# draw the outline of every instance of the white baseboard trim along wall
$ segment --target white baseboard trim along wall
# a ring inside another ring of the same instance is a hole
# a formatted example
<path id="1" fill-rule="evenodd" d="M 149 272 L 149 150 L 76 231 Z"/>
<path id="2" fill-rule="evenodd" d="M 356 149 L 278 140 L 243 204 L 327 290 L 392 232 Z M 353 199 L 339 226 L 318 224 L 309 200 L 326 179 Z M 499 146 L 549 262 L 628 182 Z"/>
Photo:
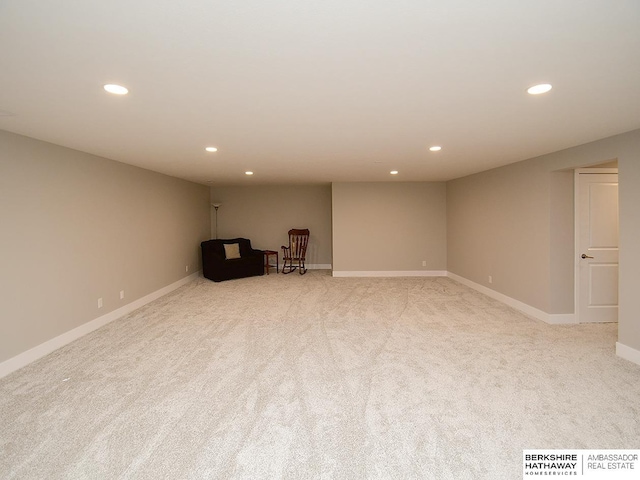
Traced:
<path id="1" fill-rule="evenodd" d="M 616 341 L 616 354 L 620 357 L 624 359 L 634 363 L 640 366 L 640 351 L 633 348 L 620 343 Z"/>
<path id="2" fill-rule="evenodd" d="M 335 271 L 331 272 L 333 277 L 424 277 L 447 276 L 447 271 Z"/>
<path id="3" fill-rule="evenodd" d="M 306 267 L 309 270 L 331 270 L 332 266 L 331 264 L 307 264 Z"/>
<path id="4" fill-rule="evenodd" d="M 447 271 L 333 271 L 333 277 L 399 277 L 404 276 L 408 277 L 425 276 L 447 276 L 456 281 L 524 313 L 532 317 L 553 325 L 576 324 L 576 318 L 573 313 L 567 314 L 550 314 L 524 303 L 462 277 Z M 640 351 L 634 349 L 618 342 L 616 344 L 616 354 L 620 357 L 636 364 L 640 365 Z"/>
<path id="5" fill-rule="evenodd" d="M 190 282 L 201 276 L 201 272 L 199 271 L 145 296 L 126 305 L 88 322 L 60 335 L 18 355 L 0 363 L 0 379 L 19 369 L 37 360 L 62 347 L 87 334 L 92 332 L 109 323 L 153 301 Z"/>
<path id="6" fill-rule="evenodd" d="M 497 300 L 530 316 L 550 324 L 572 324 L 576 323 L 574 314 L 549 314 L 538 309 L 460 276 L 447 271 L 335 271 L 331 274 L 335 277 L 423 277 L 446 276 L 454 280 Z"/>
<path id="7" fill-rule="evenodd" d="M 448 272 L 448 276 L 454 280 L 467 286 L 522 312 L 532 317 L 550 324 L 575 324 L 575 316 L 572 314 L 549 314 L 543 311 L 503 294 L 476 283 L 458 275 Z"/>
<path id="8" fill-rule="evenodd" d="M 122 307 L 67 332 L 12 358 L 0 363 L 0 378 L 5 376 L 97 329 L 151 302 L 192 281 L 201 275 L 201 271 L 193 274 Z M 447 271 L 332 271 L 332 277 L 431 277 L 446 276 L 528 315 L 549 324 L 555 325 L 576 323 L 574 314 L 549 314 L 531 306 L 462 277 Z M 616 346 L 616 353 L 619 357 L 640 365 L 640 352 L 617 341 Z M 308 269 L 324 270 L 331 269 L 331 264 L 309 264 Z"/>

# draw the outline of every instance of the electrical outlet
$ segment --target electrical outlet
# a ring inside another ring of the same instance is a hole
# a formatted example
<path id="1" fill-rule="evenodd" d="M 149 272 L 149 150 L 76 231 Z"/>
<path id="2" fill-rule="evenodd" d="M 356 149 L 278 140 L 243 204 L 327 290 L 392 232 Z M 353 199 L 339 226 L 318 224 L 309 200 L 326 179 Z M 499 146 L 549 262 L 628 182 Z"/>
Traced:
<path id="1" fill-rule="evenodd" d="M 427 266 L 427 264 L 426 260 L 423 260 L 422 262 L 422 266 L 425 267 Z"/>
<path id="2" fill-rule="evenodd" d="M 189 267 L 187 264 L 185 267 L 185 272 L 188 272 L 189 271 Z"/>
<path id="3" fill-rule="evenodd" d="M 125 298 L 125 294 L 124 290 L 121 290 L 120 293 L 120 298 L 121 300 Z"/>
<path id="4" fill-rule="evenodd" d="M 98 298 L 97 303 L 97 305 L 99 309 L 103 307 L 103 300 L 102 298 Z"/>
<path id="5" fill-rule="evenodd" d="M 489 284 L 492 284 L 493 282 L 492 276 L 490 276 L 492 275 L 488 276 L 488 280 Z"/>

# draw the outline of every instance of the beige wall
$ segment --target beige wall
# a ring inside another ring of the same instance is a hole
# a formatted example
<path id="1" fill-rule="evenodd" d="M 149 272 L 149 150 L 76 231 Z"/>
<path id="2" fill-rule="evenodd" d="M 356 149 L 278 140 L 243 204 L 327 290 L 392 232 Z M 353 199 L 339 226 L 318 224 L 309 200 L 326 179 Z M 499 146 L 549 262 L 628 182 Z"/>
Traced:
<path id="1" fill-rule="evenodd" d="M 332 187 L 333 197 L 333 248 L 334 272 L 391 271 L 446 271 L 446 185 L 442 182 L 382 182 L 378 183 L 334 183 Z M 422 266 L 422 261 L 427 261 L 426 266 Z"/>
<path id="2" fill-rule="evenodd" d="M 449 182 L 447 186 L 448 263 L 449 271 L 542 310 L 548 312 L 549 244 L 549 188 L 545 169 L 535 164 L 518 163 Z M 493 283 L 489 284 L 488 276 L 493 278 Z"/>
<path id="3" fill-rule="evenodd" d="M 452 181 L 447 184 L 448 270 L 454 273 L 551 314 L 573 313 L 573 275 L 570 271 L 574 261 L 573 235 L 569 233 L 566 221 L 573 227 L 573 186 L 564 170 L 617 160 L 620 174 L 620 300 L 619 333 L 620 343 L 640 350 L 640 297 L 637 293 L 640 282 L 640 222 L 638 212 L 640 201 L 640 130 L 627 133 Z M 493 284 L 488 284 L 488 274 L 493 276 Z"/>
<path id="4" fill-rule="evenodd" d="M 131 166 L 6 132 L 0 131 L 0 223 L 2 227 L 0 238 L 0 289 L 2 296 L 0 307 L 0 362 L 16 355 L 172 283 L 200 269 L 199 243 L 209 236 L 209 188 Z M 97 309 L 98 297 L 103 297 L 104 307 Z M 125 299 L 120 301 L 119 290 L 125 290 Z"/>
<path id="5" fill-rule="evenodd" d="M 211 187 L 211 203 L 218 202 L 222 204 L 218 211 L 218 238 L 232 238 L 239 237 L 250 238 L 253 248 L 277 250 L 281 255 L 280 246 L 288 243 L 287 231 L 292 228 L 307 228 L 311 231 L 307 255 L 307 265 L 326 265 L 328 269 L 331 262 L 331 185 L 300 185 L 298 186 L 263 186 Z M 215 238 L 215 211 L 211 207 L 212 217 L 211 237 Z"/>
<path id="6" fill-rule="evenodd" d="M 620 250 L 619 293 L 619 342 L 640 352 L 640 129 L 624 148 L 619 159 Z"/>
<path id="7" fill-rule="evenodd" d="M 550 221 L 549 295 L 549 312 L 557 314 L 571 314 L 574 310 L 574 289 L 575 261 L 574 252 L 575 248 L 574 205 L 574 169 L 550 172 L 550 203 L 549 207 Z"/>

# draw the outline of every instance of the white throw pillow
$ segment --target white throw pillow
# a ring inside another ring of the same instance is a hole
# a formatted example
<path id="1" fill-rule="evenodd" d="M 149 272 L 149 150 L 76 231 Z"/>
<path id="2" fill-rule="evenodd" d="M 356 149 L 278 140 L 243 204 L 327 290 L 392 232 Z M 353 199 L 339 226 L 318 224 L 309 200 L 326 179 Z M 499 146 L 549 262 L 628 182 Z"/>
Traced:
<path id="1" fill-rule="evenodd" d="M 226 259 L 236 259 L 241 258 L 241 257 L 239 249 L 239 245 L 238 243 L 235 243 L 231 244 L 224 244 L 225 254 Z"/>

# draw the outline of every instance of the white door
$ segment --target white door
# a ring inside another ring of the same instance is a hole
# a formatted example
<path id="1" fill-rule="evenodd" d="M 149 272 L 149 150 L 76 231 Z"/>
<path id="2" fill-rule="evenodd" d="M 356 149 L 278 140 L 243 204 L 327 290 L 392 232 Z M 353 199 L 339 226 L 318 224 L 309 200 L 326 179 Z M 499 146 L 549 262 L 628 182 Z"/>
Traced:
<path id="1" fill-rule="evenodd" d="M 578 276 L 577 307 L 578 319 L 579 323 L 594 322 L 617 322 L 618 316 L 618 173 L 585 173 L 579 172 L 577 186 L 578 190 L 577 199 L 578 218 L 576 231 L 577 235 Z"/>

